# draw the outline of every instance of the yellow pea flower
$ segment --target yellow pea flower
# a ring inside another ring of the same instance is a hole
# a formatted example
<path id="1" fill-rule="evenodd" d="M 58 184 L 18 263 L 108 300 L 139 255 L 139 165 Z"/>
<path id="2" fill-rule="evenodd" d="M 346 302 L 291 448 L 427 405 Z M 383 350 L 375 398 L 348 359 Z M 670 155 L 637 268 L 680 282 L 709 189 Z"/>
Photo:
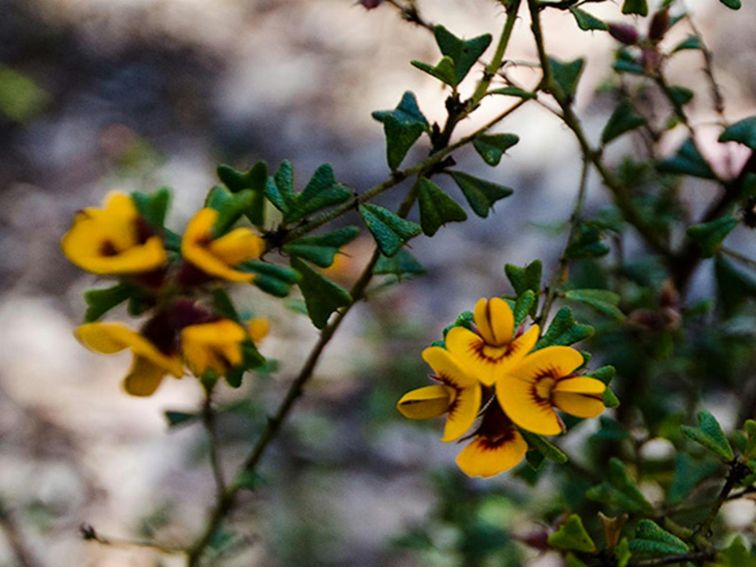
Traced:
<path id="1" fill-rule="evenodd" d="M 189 222 L 181 242 L 181 253 L 186 260 L 201 271 L 210 276 L 233 282 L 251 282 L 255 276 L 232 268 L 242 262 L 259 258 L 264 250 L 265 245 L 263 239 L 248 228 L 239 227 L 218 238 L 213 237 L 212 229 L 218 217 L 218 211 L 210 208 L 202 208 Z"/>
<path id="2" fill-rule="evenodd" d="M 583 364 L 583 357 L 577 350 L 564 346 L 550 346 L 537 351 L 525 357 L 517 367 L 510 370 L 497 381 L 496 388 L 497 398 L 502 408 L 513 422 L 524 429 L 543 435 L 555 435 L 564 432 L 564 425 L 555 411 L 554 406 L 564 412 L 580 418 L 592 418 L 602 413 L 605 408 L 602 397 L 607 386 L 596 378 L 573 376 L 574 371 Z"/>
<path id="3" fill-rule="evenodd" d="M 511 308 L 503 299 L 497 298 L 488 299 L 480 298 L 475 306 L 473 315 L 477 333 L 463 327 L 455 327 L 449 331 L 445 340 L 448 350 L 461 366 L 487 386 L 493 385 L 497 377 L 518 363 L 535 346 L 540 332 L 538 325 L 534 325 L 525 333 L 515 337 L 514 318 Z"/>
<path id="4" fill-rule="evenodd" d="M 524 458 L 528 449 L 527 443 L 508 418 L 496 404 L 491 404 L 486 410 L 479 428 L 472 440 L 457 456 L 455 461 L 459 468 L 467 475 L 471 477 L 492 477 L 507 471 L 519 464 Z"/>
<path id="5" fill-rule="evenodd" d="M 270 325 L 269 320 L 265 318 L 255 318 L 247 321 L 247 331 L 253 343 L 256 344 L 260 343 L 269 333 Z"/>
<path id="6" fill-rule="evenodd" d="M 439 384 L 416 389 L 405 394 L 397 403 L 397 409 L 406 417 L 412 419 L 426 419 L 439 416 L 447 413 L 447 417 L 442 441 L 452 441 L 462 436 L 473 425 L 481 405 L 482 392 L 479 382 L 457 364 L 448 351 L 440 347 L 429 347 L 423 351 L 422 356 L 425 361 L 434 371 L 434 378 Z"/>
<path id="7" fill-rule="evenodd" d="M 71 228 L 62 238 L 61 247 L 64 254 L 72 263 L 85 270 L 100 275 L 124 275 L 148 272 L 156 269 L 165 264 L 167 256 L 160 238 L 140 215 L 130 196 L 121 192 L 112 192 L 106 197 L 103 208 L 87 208 L 76 214 Z"/>
<path id="8" fill-rule="evenodd" d="M 115 353 L 130 348 L 133 354 L 133 360 L 131 368 L 124 381 L 124 387 L 127 393 L 136 396 L 149 396 L 155 392 L 161 383 L 165 375 L 169 373 L 177 378 L 181 378 L 183 374 L 183 367 L 180 359 L 177 354 L 162 352 L 149 340 L 139 333 L 120 323 L 107 322 L 109 323 L 89 323 L 78 326 L 74 331 L 75 337 L 85 346 L 96 353 L 109 354 Z"/>
<path id="9" fill-rule="evenodd" d="M 181 342 L 183 355 L 188 366 L 196 376 L 200 377 L 210 370 L 217 376 L 223 376 L 232 368 L 241 364 L 243 358 L 241 345 L 247 336 L 243 327 L 230 319 L 223 319 L 216 321 L 192 325 L 183 328 L 181 332 Z"/>

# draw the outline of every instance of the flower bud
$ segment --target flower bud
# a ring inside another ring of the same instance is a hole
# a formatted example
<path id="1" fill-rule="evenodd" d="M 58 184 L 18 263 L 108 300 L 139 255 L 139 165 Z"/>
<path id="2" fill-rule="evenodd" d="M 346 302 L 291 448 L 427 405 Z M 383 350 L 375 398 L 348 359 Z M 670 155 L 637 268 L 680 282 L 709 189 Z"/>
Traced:
<path id="1" fill-rule="evenodd" d="M 610 23 L 608 26 L 608 31 L 610 35 L 620 42 L 626 45 L 633 45 L 637 44 L 639 37 L 638 31 L 632 25 L 621 23 Z"/>
<path id="2" fill-rule="evenodd" d="M 650 23 L 648 34 L 649 38 L 653 43 L 657 43 L 663 39 L 669 27 L 670 21 L 669 10 L 666 8 L 655 13 Z"/>

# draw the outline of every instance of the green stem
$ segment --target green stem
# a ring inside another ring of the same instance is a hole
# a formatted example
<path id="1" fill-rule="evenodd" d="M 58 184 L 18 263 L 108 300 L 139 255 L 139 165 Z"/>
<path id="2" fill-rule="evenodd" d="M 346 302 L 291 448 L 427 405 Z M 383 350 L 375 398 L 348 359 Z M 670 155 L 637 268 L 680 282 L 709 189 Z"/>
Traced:
<path id="1" fill-rule="evenodd" d="M 219 441 L 215 421 L 216 415 L 212 407 L 212 395 L 215 383 L 210 384 L 203 383 L 205 393 L 205 397 L 202 414 L 203 423 L 208 434 L 209 452 L 209 456 L 218 498 L 221 498 L 226 491 L 226 486 L 219 453 Z"/>

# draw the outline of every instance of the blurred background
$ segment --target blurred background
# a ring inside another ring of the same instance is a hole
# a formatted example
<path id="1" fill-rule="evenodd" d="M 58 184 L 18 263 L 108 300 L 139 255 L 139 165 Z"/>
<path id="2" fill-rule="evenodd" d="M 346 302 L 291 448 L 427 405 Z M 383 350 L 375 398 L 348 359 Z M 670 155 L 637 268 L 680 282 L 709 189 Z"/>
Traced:
<path id="1" fill-rule="evenodd" d="M 145 550 L 108 547 L 82 541 L 77 528 L 84 521 L 110 537 L 153 538 L 180 545 L 197 534 L 213 495 L 205 434 L 196 423 L 169 429 L 164 411 L 195 411 L 203 395 L 190 379 L 167 381 L 152 399 L 129 398 L 119 389 L 129 356 L 99 357 L 83 349 L 70 334 L 85 312 L 81 292 L 97 282 L 64 261 L 57 244 L 76 209 L 98 203 L 110 188 L 149 191 L 165 184 L 175 191 L 169 224 L 180 229 L 214 183 L 217 163 L 246 166 L 261 158 L 274 167 L 285 157 L 293 161 L 301 183 L 324 161 L 332 164 L 340 181 L 362 192 L 387 176 L 382 128 L 369 112 L 394 107 L 405 90 L 414 90 L 429 121 L 442 120 L 444 93 L 432 79 L 408 65 L 410 59 L 438 60 L 432 36 L 408 23 L 389 4 L 369 11 L 349 0 L 0 0 L 0 349 L 0 502 L 4 537 L 0 537 L 0 565 L 113 566 L 181 564 L 180 560 Z M 427 276 L 385 291 L 357 309 L 330 347 L 298 408 L 264 462 L 261 489 L 245 498 L 234 520 L 236 543 L 223 565 L 460 565 L 452 549 L 459 540 L 459 517 L 480 526 L 487 538 L 468 544 L 509 549 L 495 565 L 552 565 L 554 558 L 538 557 L 504 535 L 505 530 L 528 533 L 530 515 L 515 505 L 527 498 L 532 516 L 550 497 L 545 486 L 534 492 L 515 474 L 482 483 L 463 481 L 452 465 L 458 447 L 441 445 L 438 424 L 404 423 L 393 407 L 402 392 L 424 384 L 425 370 L 418 354 L 460 311 L 471 308 L 476 298 L 508 292 L 501 267 L 543 257 L 548 274 L 564 238 L 548 238 L 562 230 L 578 187 L 580 162 L 572 136 L 538 105 L 528 105 L 499 127 L 522 138 L 497 169 L 488 169 L 472 151 L 458 154 L 462 169 L 516 189 L 491 217 L 445 227 L 432 241 L 423 237 L 413 242 L 413 252 L 429 270 Z M 229 474 L 240 461 L 317 336 L 307 319 L 255 290 L 238 296 L 257 314 L 271 317 L 272 331 L 260 350 L 279 364 L 276 373 L 248 376 L 241 391 L 223 391 L 223 455 Z M 712 50 L 731 120 L 754 113 L 756 100 L 756 5 L 748 2 L 736 13 L 710 2 L 689 2 L 695 18 Z M 615 42 L 606 33 L 581 33 L 568 12 L 547 17 L 548 48 L 565 60 L 588 54 L 589 62 L 576 103 L 594 140 L 611 112 L 612 100 L 593 93 L 607 78 Z M 492 0 L 425 0 L 419 4 L 426 18 L 464 36 L 496 32 L 504 13 Z M 527 85 L 539 78 L 527 65 L 536 59 L 525 19 L 515 27 L 509 72 Z M 700 53 L 686 52 L 677 57 L 670 71 L 676 82 L 703 92 Z M 332 275 L 348 286 L 370 246 L 359 240 Z M 512 101 L 500 97 L 487 103 L 458 129 L 462 133 L 473 130 Z M 714 122 L 711 106 L 704 92 L 691 109 L 696 123 Z M 617 5 L 589 5 L 591 13 L 615 21 L 620 19 Z M 606 201 L 600 187 L 590 183 L 589 210 L 598 210 Z M 703 269 L 695 284 L 705 291 L 709 275 Z M 753 521 L 753 505 L 734 521 Z M 385 203 L 397 203 L 402 190 L 387 194 Z M 619 142 L 611 149 L 618 154 L 632 147 Z M 432 532 L 434 546 L 421 545 Z"/>

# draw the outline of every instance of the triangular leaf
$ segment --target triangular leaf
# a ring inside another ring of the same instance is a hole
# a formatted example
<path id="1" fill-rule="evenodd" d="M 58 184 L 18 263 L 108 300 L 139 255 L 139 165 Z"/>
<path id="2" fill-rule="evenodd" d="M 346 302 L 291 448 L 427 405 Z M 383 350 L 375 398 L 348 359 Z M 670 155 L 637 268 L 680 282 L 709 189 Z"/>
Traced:
<path id="1" fill-rule="evenodd" d="M 525 90 L 521 88 L 512 86 L 508 86 L 506 87 L 498 88 L 488 91 L 488 94 L 495 94 L 499 95 L 512 96 L 524 99 L 532 99 L 536 98 L 536 94 L 530 91 Z"/>
<path id="2" fill-rule="evenodd" d="M 399 216 L 384 208 L 373 204 L 366 204 L 359 207 L 359 212 L 369 230 L 374 237 L 378 246 L 383 254 L 390 257 L 396 254 L 409 239 L 420 234 L 421 230 L 420 226 Z"/>
<path id="3" fill-rule="evenodd" d="M 574 98 L 577 88 L 579 80 L 584 68 L 585 59 L 578 59 L 568 62 L 562 62 L 553 58 L 549 58 L 554 83 L 554 92 L 552 94 L 561 101 L 568 102 Z"/>
<path id="4" fill-rule="evenodd" d="M 149 194 L 138 192 L 132 193 L 132 199 L 141 216 L 152 226 L 159 229 L 163 228 L 171 197 L 170 189 L 166 187 L 162 187 Z"/>
<path id="5" fill-rule="evenodd" d="M 263 261 L 255 260 L 242 263 L 236 266 L 237 270 L 255 274 L 255 278 L 252 283 L 261 290 L 277 297 L 285 297 L 289 294 L 291 287 L 299 281 L 300 277 L 298 273 L 290 268 Z"/>
<path id="6" fill-rule="evenodd" d="M 548 542 L 551 547 L 564 550 L 571 550 L 588 553 L 592 553 L 596 551 L 596 546 L 584 527 L 580 516 L 573 514 L 559 527 L 557 531 L 549 535 Z"/>
<path id="7" fill-rule="evenodd" d="M 383 123 L 387 147 L 387 159 L 389 167 L 393 170 L 397 169 L 411 147 L 429 126 L 427 120 L 420 110 L 414 93 L 407 91 L 403 96 L 398 106 L 393 111 L 376 111 L 372 113 L 372 117 L 379 122 Z"/>
<path id="8" fill-rule="evenodd" d="M 296 258 L 291 258 L 291 265 L 302 276 L 299 285 L 304 297 L 309 317 L 317 328 L 321 329 L 325 327 L 331 314 L 339 308 L 347 306 L 352 302 L 352 298 L 347 291 L 324 277 Z"/>
<path id="9" fill-rule="evenodd" d="M 536 304 L 536 295 L 532 290 L 528 289 L 525 292 L 518 296 L 513 308 L 514 320 L 514 328 L 518 329 L 528 314 L 534 313 Z"/>
<path id="10" fill-rule="evenodd" d="M 567 346 L 585 339 L 593 335 L 594 330 L 592 326 L 577 323 L 573 318 L 571 310 L 567 307 L 563 307 L 557 313 L 549 326 L 547 331 L 541 338 L 536 345 L 536 349 L 540 349 L 547 346 L 560 345 Z"/>
<path id="11" fill-rule="evenodd" d="M 647 0 L 624 0 L 622 8 L 622 14 L 634 14 L 646 17 L 648 14 L 648 7 Z"/>
<path id="12" fill-rule="evenodd" d="M 399 279 L 424 274 L 427 270 L 405 249 L 400 249 L 397 254 L 391 257 L 387 257 L 383 255 L 380 256 L 372 272 L 377 275 L 394 275 Z"/>
<path id="13" fill-rule="evenodd" d="M 651 520 L 647 519 L 641 519 L 638 523 L 636 529 L 635 538 L 630 541 L 630 550 L 634 552 L 655 555 L 670 555 L 683 554 L 688 551 L 688 546 L 678 537 L 663 529 L 657 524 Z"/>
<path id="14" fill-rule="evenodd" d="M 727 7 L 733 10 L 737 10 L 741 8 L 742 4 L 741 5 L 741 0 L 721 0 L 719 1 Z"/>
<path id="15" fill-rule="evenodd" d="M 202 418 L 200 413 L 189 413 L 185 412 L 168 410 L 168 411 L 163 412 L 169 427 L 175 427 L 189 424 L 197 421 Z"/>
<path id="16" fill-rule="evenodd" d="M 703 46 L 699 37 L 695 35 L 691 35 L 677 45 L 671 52 L 674 53 L 685 50 L 700 50 Z"/>
<path id="17" fill-rule="evenodd" d="M 669 96 L 673 103 L 680 106 L 684 106 L 690 102 L 694 97 L 694 92 L 686 87 L 678 86 L 670 86 L 667 90 Z"/>
<path id="18" fill-rule="evenodd" d="M 486 163 L 491 166 L 495 166 L 499 164 L 502 156 L 507 150 L 519 142 L 519 137 L 514 134 L 505 133 L 501 134 L 486 135 L 482 134 L 476 137 L 473 141 L 473 146 Z"/>
<path id="19" fill-rule="evenodd" d="M 756 116 L 751 116 L 735 123 L 726 128 L 719 137 L 719 142 L 728 142 L 732 141 L 740 143 L 747 146 L 756 152 Z"/>
<path id="20" fill-rule="evenodd" d="M 585 493 L 589 499 L 616 507 L 621 510 L 631 512 L 641 512 L 649 514 L 653 512 L 653 508 L 639 490 L 635 482 L 630 476 L 624 464 L 618 459 L 613 457 L 609 460 L 608 475 L 608 481 L 590 489 Z"/>
<path id="21" fill-rule="evenodd" d="M 257 161 L 248 171 L 241 171 L 224 164 L 218 166 L 217 171 L 217 175 L 230 191 L 234 193 L 249 189 L 254 192 L 254 197 L 249 209 L 245 214 L 254 225 L 263 227 L 265 219 L 264 213 L 265 209 L 264 193 L 268 177 L 268 171 L 266 162 L 262 161 Z"/>
<path id="22" fill-rule="evenodd" d="M 455 171 L 450 172 L 453 179 L 461 190 L 470 206 L 477 215 L 482 218 L 487 217 L 495 202 L 507 197 L 513 193 L 513 189 L 478 178 L 463 172 Z"/>
<path id="23" fill-rule="evenodd" d="M 535 260 L 523 268 L 512 264 L 506 264 L 504 270 L 506 275 L 518 296 L 529 290 L 533 291 L 536 296 L 540 293 L 542 270 L 542 264 L 540 260 Z"/>
<path id="24" fill-rule="evenodd" d="M 662 161 L 657 164 L 657 169 L 664 173 L 688 175 L 708 179 L 714 179 L 715 175 L 706 161 L 702 158 L 691 139 L 689 139 L 682 144 L 674 156 Z"/>
<path id="25" fill-rule="evenodd" d="M 570 11 L 574 17 L 580 29 L 586 31 L 596 30 L 605 31 L 609 28 L 606 23 L 587 12 L 573 6 Z"/>
<path id="26" fill-rule="evenodd" d="M 322 235 L 303 237 L 286 244 L 283 247 L 283 251 L 289 254 L 303 258 L 322 268 L 326 268 L 332 265 L 335 257 L 341 247 L 350 242 L 359 235 L 360 229 L 355 226 L 343 227 Z"/>
<path id="27" fill-rule="evenodd" d="M 554 445 L 543 436 L 520 429 L 518 429 L 530 447 L 538 451 L 547 459 L 560 464 L 564 464 L 569 460 L 567 455 L 560 449 Z"/>
<path id="28" fill-rule="evenodd" d="M 457 80 L 454 62 L 450 57 L 445 56 L 434 66 L 415 60 L 411 61 L 411 64 L 415 67 L 429 74 L 444 83 L 451 86 L 457 86 Z"/>
<path id="29" fill-rule="evenodd" d="M 311 214 L 327 207 L 341 203 L 348 199 L 352 196 L 352 191 L 343 185 L 337 182 L 332 167 L 325 163 L 317 169 L 303 191 L 295 196 L 294 205 L 289 213 L 284 215 L 286 222 L 295 222 Z"/>
<path id="30" fill-rule="evenodd" d="M 601 138 L 602 144 L 607 144 L 623 134 L 641 126 L 645 123 L 645 119 L 634 108 L 631 102 L 625 99 L 618 105 L 609 119 L 601 134 Z"/>
<path id="31" fill-rule="evenodd" d="M 701 411 L 697 414 L 698 422 L 698 427 L 681 426 L 681 430 L 686 436 L 700 444 L 717 455 L 723 460 L 728 462 L 734 460 L 734 453 L 730 444 L 723 432 L 716 418 L 710 413 L 706 411 Z"/>
<path id="32" fill-rule="evenodd" d="M 582 302 L 592 307 L 598 311 L 604 314 L 619 320 L 622 320 L 626 317 L 618 307 L 620 299 L 619 295 L 608 290 L 600 289 L 576 289 L 565 292 L 565 298 L 570 300 Z"/>
<path id="33" fill-rule="evenodd" d="M 476 62 L 485 51 L 490 44 L 492 39 L 491 34 L 486 34 L 467 40 L 463 40 L 457 37 L 442 26 L 439 25 L 434 27 L 434 34 L 438 45 L 443 55 L 448 56 L 454 62 L 454 66 L 456 79 L 456 84 L 460 83 L 465 77 Z"/>
<path id="34" fill-rule="evenodd" d="M 277 209 L 286 215 L 292 209 L 295 203 L 294 188 L 294 174 L 292 165 L 287 159 L 281 162 L 274 177 L 268 178 L 265 188 L 265 195 Z"/>
<path id="35" fill-rule="evenodd" d="M 712 257 L 719 249 L 723 241 L 738 224 L 738 220 L 734 217 L 728 215 L 707 223 L 698 224 L 690 226 L 687 231 L 687 235 L 692 239 L 697 242 L 701 249 L 702 257 Z"/>
<path id="36" fill-rule="evenodd" d="M 134 289 L 126 284 L 119 284 L 109 288 L 88 290 L 84 294 L 84 299 L 87 305 L 87 309 L 85 315 L 85 322 L 92 322 L 97 320 L 113 308 L 130 298 Z"/>
<path id="37" fill-rule="evenodd" d="M 421 226 L 424 233 L 429 236 L 434 235 L 440 227 L 448 222 L 461 222 L 467 220 L 467 215 L 460 205 L 433 182 L 426 178 L 420 178 L 419 182 L 418 193 Z"/>

